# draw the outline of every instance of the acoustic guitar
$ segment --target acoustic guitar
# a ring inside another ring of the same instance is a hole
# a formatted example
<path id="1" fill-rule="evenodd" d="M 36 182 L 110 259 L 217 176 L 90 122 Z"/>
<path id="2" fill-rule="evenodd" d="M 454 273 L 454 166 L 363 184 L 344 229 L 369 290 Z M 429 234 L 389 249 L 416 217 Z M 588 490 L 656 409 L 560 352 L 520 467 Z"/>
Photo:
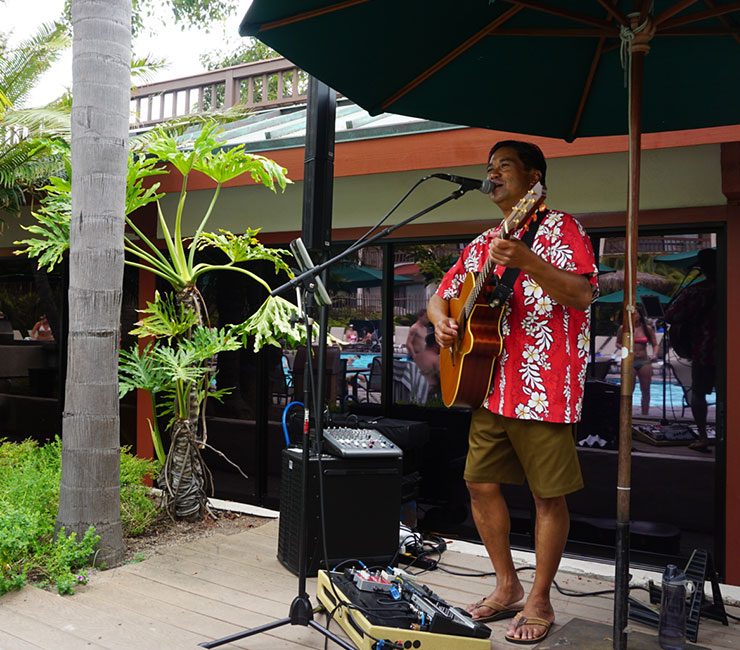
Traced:
<path id="1" fill-rule="evenodd" d="M 452 346 L 440 352 L 440 381 L 443 400 L 447 407 L 462 407 L 479 408 L 488 396 L 495 360 L 501 353 L 503 341 L 500 326 L 505 300 L 498 304 L 490 304 L 496 282 L 490 283 L 492 273 L 496 265 L 489 256 L 483 268 L 478 274 L 470 272 L 466 275 L 459 297 L 449 300 L 449 315 L 458 322 L 458 338 Z M 538 208 L 544 209 L 545 188 L 538 182 L 517 204 L 501 224 L 499 237 L 507 239 L 520 228 L 525 226 Z"/>

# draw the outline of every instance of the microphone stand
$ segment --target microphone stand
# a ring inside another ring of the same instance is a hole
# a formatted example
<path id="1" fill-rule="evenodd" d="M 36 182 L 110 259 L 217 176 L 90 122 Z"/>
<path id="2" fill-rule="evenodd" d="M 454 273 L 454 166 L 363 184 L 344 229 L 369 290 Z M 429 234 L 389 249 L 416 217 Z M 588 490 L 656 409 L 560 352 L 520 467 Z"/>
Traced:
<path id="1" fill-rule="evenodd" d="M 323 401 L 324 373 L 328 319 L 328 305 L 321 304 L 320 329 L 318 345 L 318 381 L 314 382 L 311 364 L 312 340 L 312 325 L 308 310 L 317 285 L 315 279 L 322 271 L 355 251 L 365 247 L 403 226 L 452 200 L 457 199 L 474 187 L 465 187 L 462 183 L 459 188 L 443 199 L 396 224 L 385 228 L 367 239 L 362 239 L 334 257 L 303 272 L 271 292 L 271 297 L 290 291 L 299 285 L 303 286 L 303 309 L 307 339 L 306 363 L 304 367 L 304 424 L 302 440 L 302 484 L 299 546 L 298 554 L 299 572 L 298 594 L 291 603 L 288 617 L 209 642 L 199 643 L 202 648 L 213 648 L 286 625 L 310 626 L 346 650 L 357 650 L 313 619 L 313 610 L 310 599 L 306 591 L 307 563 L 307 545 L 306 506 L 308 498 L 308 482 L 310 447 L 309 442 L 309 380 L 316 398 L 315 429 L 315 450 L 321 458 L 323 439 Z"/>
<path id="2" fill-rule="evenodd" d="M 662 410 L 662 417 L 659 423 L 663 426 L 665 426 L 669 423 L 666 415 L 666 368 L 667 360 L 666 353 L 668 337 L 667 324 L 664 319 L 658 319 L 655 324 L 661 324 L 663 329 L 662 350 Z"/>

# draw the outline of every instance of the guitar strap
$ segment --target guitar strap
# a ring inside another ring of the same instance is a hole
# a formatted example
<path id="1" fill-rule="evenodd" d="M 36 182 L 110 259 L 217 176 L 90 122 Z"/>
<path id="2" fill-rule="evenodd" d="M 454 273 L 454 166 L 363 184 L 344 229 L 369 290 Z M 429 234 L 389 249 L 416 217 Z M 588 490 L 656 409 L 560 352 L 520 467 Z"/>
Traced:
<path id="1" fill-rule="evenodd" d="M 500 278 L 496 275 L 492 275 L 490 281 L 490 285 L 495 287 L 489 294 L 489 298 L 488 303 L 491 308 L 496 308 L 503 304 L 508 298 L 512 291 L 521 269 L 508 267 Z M 548 213 L 550 211 L 546 209 L 541 211 L 536 211 L 525 227 L 525 233 L 520 240 L 522 242 L 531 248 L 533 242 L 541 222 Z"/>

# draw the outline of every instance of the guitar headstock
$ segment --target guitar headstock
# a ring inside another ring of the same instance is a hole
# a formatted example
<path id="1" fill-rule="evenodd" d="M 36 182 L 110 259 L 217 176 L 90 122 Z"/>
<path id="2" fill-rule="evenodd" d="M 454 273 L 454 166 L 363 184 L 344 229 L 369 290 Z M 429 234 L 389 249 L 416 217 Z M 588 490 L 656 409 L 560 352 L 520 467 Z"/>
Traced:
<path id="1" fill-rule="evenodd" d="M 514 207 L 509 215 L 503 221 L 501 225 L 501 237 L 506 238 L 528 220 L 531 215 L 540 205 L 546 196 L 546 189 L 541 182 L 537 182 L 518 202 Z"/>

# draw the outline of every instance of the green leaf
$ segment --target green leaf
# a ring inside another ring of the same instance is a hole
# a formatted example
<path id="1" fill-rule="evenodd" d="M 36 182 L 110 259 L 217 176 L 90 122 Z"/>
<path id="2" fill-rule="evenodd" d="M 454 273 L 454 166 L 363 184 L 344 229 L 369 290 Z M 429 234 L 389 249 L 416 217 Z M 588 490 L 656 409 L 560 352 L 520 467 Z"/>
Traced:
<path id="1" fill-rule="evenodd" d="M 219 229 L 217 233 L 201 233 L 196 244 L 198 250 L 208 247 L 217 248 L 225 253 L 233 263 L 255 260 L 267 260 L 274 262 L 276 274 L 283 270 L 292 277 L 292 273 L 287 264 L 283 261 L 282 257 L 290 254 L 287 250 L 266 247 L 260 243 L 256 236 L 261 230 L 248 228 L 243 235 L 237 235 L 227 230 Z"/>
<path id="2" fill-rule="evenodd" d="M 177 303 L 174 294 L 170 293 L 162 297 L 160 293 L 156 291 L 154 303 L 147 302 L 146 308 L 138 311 L 145 316 L 135 324 L 138 325 L 129 333 L 141 337 L 151 336 L 157 338 L 165 338 L 170 341 L 189 332 L 198 323 L 198 315 L 193 311 L 187 309 L 185 305 Z"/>
<path id="3" fill-rule="evenodd" d="M 220 149 L 216 154 L 210 153 L 195 161 L 192 167 L 203 173 L 218 183 L 222 184 L 240 176 L 245 173 L 250 173 L 254 181 L 261 183 L 274 192 L 276 181 L 283 191 L 287 184 L 292 182 L 286 176 L 287 170 L 273 161 L 259 155 L 246 153 L 244 149 L 245 144 L 242 144 L 228 149 Z"/>
<path id="4" fill-rule="evenodd" d="M 158 182 L 147 188 L 143 187 L 144 179 L 154 175 L 166 174 L 167 170 L 162 167 L 155 167 L 158 161 L 153 158 L 148 158 L 140 154 L 130 153 L 128 162 L 125 212 L 127 216 L 137 209 L 153 201 L 158 200 L 163 197 L 164 193 L 156 194 L 159 184 Z"/>
<path id="5" fill-rule="evenodd" d="M 239 331 L 246 335 L 254 336 L 254 352 L 259 351 L 266 343 L 281 348 L 283 339 L 290 348 L 306 342 L 305 330 L 302 326 L 298 314 L 297 307 L 288 301 L 278 296 L 269 296 L 257 312 L 253 315 L 239 327 Z"/>
<path id="6" fill-rule="evenodd" d="M 157 137 L 149 143 L 147 148 L 148 152 L 163 161 L 171 163 L 183 176 L 187 176 L 192 169 L 195 162 L 201 159 L 219 145 L 215 136 L 219 127 L 215 122 L 205 123 L 192 144 L 192 148 L 185 149 L 184 143 L 180 142 L 170 134 L 161 128 L 157 130 Z"/>

